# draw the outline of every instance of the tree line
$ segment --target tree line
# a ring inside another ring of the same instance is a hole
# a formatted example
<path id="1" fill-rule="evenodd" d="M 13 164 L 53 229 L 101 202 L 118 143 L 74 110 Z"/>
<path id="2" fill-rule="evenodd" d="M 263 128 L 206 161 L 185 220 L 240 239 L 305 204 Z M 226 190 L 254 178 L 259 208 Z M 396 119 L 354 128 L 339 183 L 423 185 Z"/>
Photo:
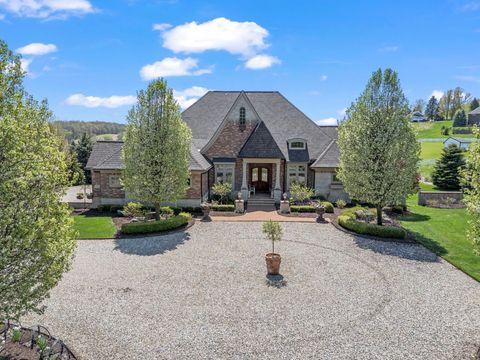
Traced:
<path id="1" fill-rule="evenodd" d="M 62 121 L 52 121 L 53 126 L 59 128 L 61 132 L 68 142 L 72 142 L 73 141 L 81 138 L 85 134 L 92 136 L 102 135 L 107 134 L 122 134 L 125 128 L 125 124 L 113 123 L 115 122 L 93 121 Z"/>

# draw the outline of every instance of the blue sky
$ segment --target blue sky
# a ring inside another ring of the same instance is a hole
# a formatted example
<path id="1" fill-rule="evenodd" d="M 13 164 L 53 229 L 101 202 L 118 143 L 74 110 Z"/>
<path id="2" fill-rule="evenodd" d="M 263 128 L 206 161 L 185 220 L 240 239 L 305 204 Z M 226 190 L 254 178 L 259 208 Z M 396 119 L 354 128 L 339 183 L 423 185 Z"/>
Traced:
<path id="1" fill-rule="evenodd" d="M 342 112 L 362 91 L 371 73 L 379 67 L 390 67 L 398 71 L 405 92 L 411 101 L 458 86 L 478 97 L 480 93 L 480 0 L 410 1 L 251 1 L 123 0 L 110 1 L 84 0 L 0 0 L 0 38 L 6 40 L 10 48 L 22 53 L 27 74 L 25 88 L 37 98 L 47 98 L 56 118 L 64 120 L 101 120 L 123 122 L 138 89 L 146 88 L 149 80 L 164 75 L 181 104 L 186 107 L 207 90 L 278 90 L 315 121 L 342 117 Z"/>

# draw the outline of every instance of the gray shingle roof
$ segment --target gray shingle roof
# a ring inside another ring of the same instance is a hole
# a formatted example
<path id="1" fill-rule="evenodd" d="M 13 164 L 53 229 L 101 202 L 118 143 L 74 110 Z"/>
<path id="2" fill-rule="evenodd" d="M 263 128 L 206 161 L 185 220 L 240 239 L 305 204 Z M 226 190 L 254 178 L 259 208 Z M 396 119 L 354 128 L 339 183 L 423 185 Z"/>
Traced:
<path id="1" fill-rule="evenodd" d="M 469 114 L 475 115 L 476 114 L 480 114 L 480 107 L 477 107 L 477 108 L 470 112 Z"/>
<path id="2" fill-rule="evenodd" d="M 334 168 L 339 167 L 339 158 L 340 154 L 338 146 L 336 140 L 332 140 L 327 147 L 320 155 L 316 161 L 310 166 L 313 168 Z"/>
<path id="3" fill-rule="evenodd" d="M 246 158 L 284 158 L 284 157 L 264 122 L 260 122 L 255 128 L 250 135 L 242 148 L 239 153 L 239 157 Z"/>
<path id="4" fill-rule="evenodd" d="M 285 159 L 290 161 L 287 140 L 295 138 L 307 140 L 310 160 L 315 160 L 320 156 L 333 139 L 327 133 L 292 104 L 282 95 L 278 92 L 272 91 L 263 91 L 255 92 L 245 91 L 245 95 L 251 103 L 257 113 L 268 129 Z M 192 130 L 193 138 L 208 142 L 222 122 L 235 101 L 242 92 L 238 91 L 210 91 L 181 114 Z"/>
<path id="5" fill-rule="evenodd" d="M 123 143 L 122 141 L 97 141 L 94 146 L 91 154 L 87 163 L 86 168 L 90 170 L 119 170 L 123 169 L 122 149 Z M 196 171 L 206 171 L 211 167 L 210 163 L 201 155 L 197 147 L 192 143 L 190 153 L 190 163 L 189 170 Z"/>
<path id="6" fill-rule="evenodd" d="M 123 169 L 123 161 L 121 157 L 121 154 L 123 143 L 122 141 L 97 141 L 94 145 L 90 156 L 86 165 L 87 169 L 95 170 L 97 169 L 112 170 Z"/>

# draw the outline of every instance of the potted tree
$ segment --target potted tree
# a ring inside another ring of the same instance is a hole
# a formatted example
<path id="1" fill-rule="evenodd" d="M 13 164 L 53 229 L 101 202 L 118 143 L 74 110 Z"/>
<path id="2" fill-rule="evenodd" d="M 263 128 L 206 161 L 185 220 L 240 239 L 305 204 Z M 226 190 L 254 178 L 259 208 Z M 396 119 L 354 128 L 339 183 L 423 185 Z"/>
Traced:
<path id="1" fill-rule="evenodd" d="M 280 267 L 281 260 L 281 256 L 275 253 L 274 247 L 275 241 L 280 241 L 282 236 L 283 232 L 282 228 L 279 223 L 270 220 L 263 223 L 263 233 L 266 235 L 267 239 L 272 241 L 272 252 L 265 255 L 265 257 L 267 268 L 267 273 L 270 275 L 278 275 Z"/>

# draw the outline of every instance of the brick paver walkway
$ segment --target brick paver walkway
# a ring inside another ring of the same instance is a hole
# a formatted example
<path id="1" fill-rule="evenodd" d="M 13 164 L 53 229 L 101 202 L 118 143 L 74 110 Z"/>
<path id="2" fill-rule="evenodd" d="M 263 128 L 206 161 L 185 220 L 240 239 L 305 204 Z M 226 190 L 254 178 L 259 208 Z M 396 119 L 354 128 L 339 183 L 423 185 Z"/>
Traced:
<path id="1" fill-rule="evenodd" d="M 296 222 L 315 223 L 317 218 L 305 217 L 283 216 L 278 214 L 277 211 L 255 211 L 249 212 L 247 211 L 244 215 L 232 216 L 211 216 L 212 220 L 222 222 L 261 222 L 265 221 L 270 220 L 281 222 Z"/>

